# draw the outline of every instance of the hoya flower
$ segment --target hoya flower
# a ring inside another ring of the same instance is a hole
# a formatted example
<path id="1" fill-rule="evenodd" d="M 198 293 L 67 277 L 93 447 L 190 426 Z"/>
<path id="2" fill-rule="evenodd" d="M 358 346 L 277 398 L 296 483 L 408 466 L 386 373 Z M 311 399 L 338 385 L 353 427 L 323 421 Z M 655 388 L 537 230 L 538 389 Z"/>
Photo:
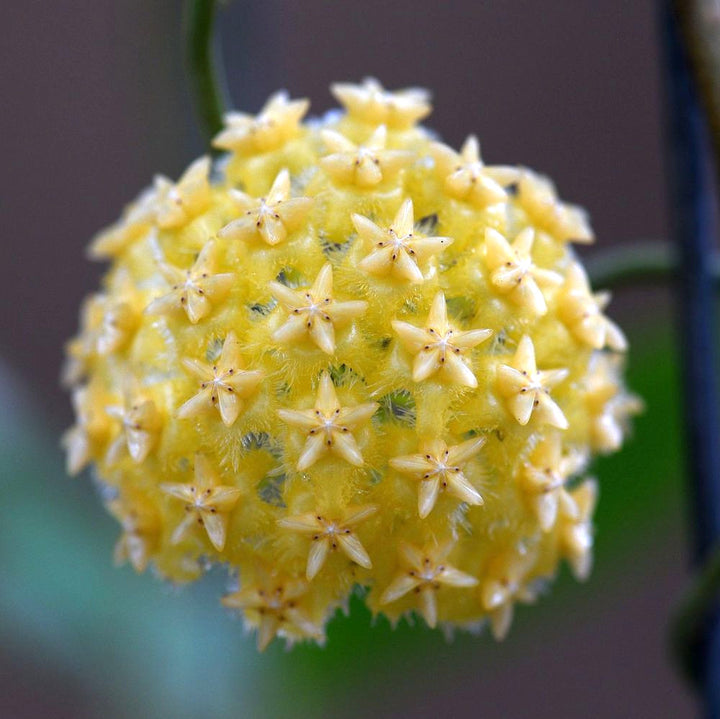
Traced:
<path id="1" fill-rule="evenodd" d="M 375 79 L 331 88 L 345 111 L 303 123 L 309 103 L 279 92 L 256 116 L 232 112 L 214 144 L 227 153 L 215 163 L 201 157 L 175 182 L 161 177 L 90 243 L 90 257 L 110 261 L 102 289 L 82 306 L 80 334 L 68 343 L 65 380 L 71 389 L 77 422 L 63 437 L 70 474 L 92 465 L 110 512 L 121 525 L 115 556 L 141 572 L 150 566 L 173 583 L 193 581 L 215 562 L 227 567 L 231 583 L 221 604 L 242 615 L 263 649 L 274 639 L 324 641 L 326 623 L 359 585 L 371 610 L 395 621 L 414 612 L 430 626 L 475 627 L 486 621 L 498 639 L 508 632 L 516 603 L 532 602 L 565 561 L 580 580 L 591 568 L 596 482 L 583 474 L 593 453 L 618 450 L 638 404 L 621 382 L 625 336 L 603 313 L 610 296 L 592 290 L 571 243 L 594 240 L 585 212 L 562 201 L 551 182 L 526 168 L 486 164 L 472 135 L 459 151 L 437 142 L 418 122 L 430 113 L 429 93 L 421 90 L 386 91 Z"/>

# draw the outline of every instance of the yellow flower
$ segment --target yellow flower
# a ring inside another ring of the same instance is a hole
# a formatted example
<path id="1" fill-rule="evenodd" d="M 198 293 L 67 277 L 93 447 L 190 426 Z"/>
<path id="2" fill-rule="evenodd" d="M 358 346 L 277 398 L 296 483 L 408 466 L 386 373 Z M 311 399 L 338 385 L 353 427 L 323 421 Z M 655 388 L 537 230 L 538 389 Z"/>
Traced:
<path id="1" fill-rule="evenodd" d="M 359 235 L 375 248 L 357 264 L 360 269 L 374 275 L 394 277 L 402 281 L 415 282 L 422 282 L 424 278 L 418 263 L 452 243 L 452 238 L 444 237 L 426 237 L 414 232 L 413 209 L 412 200 L 408 199 L 401 206 L 390 227 L 382 229 L 369 219 L 357 214 L 352 216 L 353 223 Z"/>
<path id="2" fill-rule="evenodd" d="M 213 366 L 199 360 L 186 358 L 182 360 L 184 368 L 201 380 L 200 391 L 184 403 L 177 411 L 177 416 L 182 420 L 216 408 L 225 426 L 233 425 L 243 407 L 243 400 L 252 396 L 256 391 L 263 378 L 263 370 L 243 370 L 241 362 L 241 346 L 234 333 L 230 332 L 225 339 L 219 359 Z"/>
<path id="3" fill-rule="evenodd" d="M 256 200 L 245 193 L 231 188 L 232 198 L 244 215 L 218 230 L 218 237 L 250 241 L 258 237 L 269 245 L 273 246 L 283 242 L 292 231 L 298 227 L 308 212 L 313 201 L 309 198 L 303 197 L 290 198 L 290 175 L 285 168 L 276 177 L 266 197 Z"/>
<path id="4" fill-rule="evenodd" d="M 452 548 L 452 543 L 449 542 L 439 546 L 427 546 L 422 549 L 408 543 L 402 543 L 399 548 L 399 553 L 402 567 L 380 597 L 380 605 L 394 602 L 411 592 L 418 596 L 418 609 L 430 627 L 435 627 L 438 619 L 438 603 L 436 594 L 443 586 L 450 587 L 465 588 L 475 586 L 478 582 L 477 578 L 459 570 L 445 561 Z"/>
<path id="5" fill-rule="evenodd" d="M 126 450 L 135 463 L 142 464 L 156 445 L 162 425 L 162 420 L 158 409 L 154 401 L 138 393 L 126 393 L 124 405 L 111 405 L 106 407 L 107 415 L 119 421 L 121 429 L 107 451 L 106 461 L 111 465 L 119 462 Z"/>
<path id="6" fill-rule="evenodd" d="M 148 314 L 166 314 L 184 310 L 190 322 L 194 324 L 208 315 L 212 310 L 212 303 L 222 300 L 232 287 L 234 277 L 233 273 L 214 273 L 215 259 L 215 244 L 211 241 L 204 246 L 191 268 L 185 271 L 163 262 L 159 263 L 158 269 L 171 287 L 170 292 L 152 301 L 145 310 Z"/>
<path id="7" fill-rule="evenodd" d="M 277 634 L 284 637 L 289 641 L 310 638 L 320 642 L 324 641 L 324 633 L 321 627 L 313 623 L 302 607 L 302 602 L 308 590 L 308 586 L 304 581 L 275 576 L 265 576 L 255 584 L 251 584 L 222 598 L 222 604 L 228 608 L 243 610 L 250 626 L 257 627 L 257 644 L 259 650 L 263 651 Z"/>
<path id="8" fill-rule="evenodd" d="M 604 312 L 609 296 L 593 292 L 571 243 L 593 241 L 585 212 L 562 201 L 550 181 L 523 167 L 484 164 L 474 135 L 457 152 L 417 123 L 430 112 L 429 93 L 415 88 L 391 92 L 372 79 L 331 88 L 346 110 L 303 122 L 310 103 L 278 92 L 256 116 L 231 112 L 213 144 L 228 155 L 194 161 L 177 182 L 161 177 L 91 242 L 90 256 L 110 263 L 102 288 L 82 305 L 79 335 L 69 342 L 63 380 L 72 392 L 76 421 L 63 437 L 69 474 L 91 465 L 121 531 L 115 557 L 142 572 L 149 567 L 174 583 L 194 581 L 212 564 L 222 564 L 239 584 L 222 599 L 223 605 L 241 614 L 263 648 L 275 637 L 324 642 L 326 624 L 358 584 L 370 609 L 395 621 L 418 612 L 430 626 L 471 627 L 487 621 L 496 638 L 507 634 L 516 602 L 532 601 L 563 560 L 583 579 L 591 565 L 596 484 L 583 476 L 593 453 L 618 450 L 640 403 L 623 387 L 622 368 L 626 339 Z"/>
<path id="9" fill-rule="evenodd" d="M 161 490 L 170 495 L 185 502 L 186 515 L 173 532 L 171 539 L 172 543 L 179 543 L 196 523 L 203 526 L 213 546 L 220 552 L 225 548 L 229 515 L 238 500 L 240 493 L 238 488 L 221 484 L 211 465 L 202 454 L 195 454 L 195 481 L 189 484 L 165 483 L 160 485 Z"/>
<path id="10" fill-rule="evenodd" d="M 505 638 L 512 622 L 515 602 L 532 603 L 536 600 L 537 590 L 528 580 L 534 562 L 537 558 L 535 553 L 519 546 L 496 555 L 487 570 L 486 577 L 479 588 L 479 602 L 488 613 L 493 636 L 499 641 Z"/>
<path id="11" fill-rule="evenodd" d="M 462 501 L 472 505 L 482 505 L 484 501 L 479 493 L 465 477 L 462 470 L 465 463 L 475 456 L 486 442 L 484 436 L 466 441 L 461 444 L 450 447 L 441 439 L 431 440 L 423 445 L 419 454 L 390 458 L 389 465 L 399 472 L 412 476 L 420 480 L 418 499 L 418 513 L 421 518 L 425 518 L 435 506 L 438 494 L 442 490 L 446 490 Z"/>
<path id="12" fill-rule="evenodd" d="M 501 364 L 498 369 L 498 386 L 501 393 L 505 397 L 510 412 L 520 425 L 526 425 L 534 414 L 537 421 L 562 429 L 567 429 L 569 424 L 558 404 L 550 397 L 549 390 L 567 378 L 569 372 L 566 368 L 542 371 L 537 369 L 533 342 L 528 335 L 523 335 L 518 345 L 515 355 L 509 364 Z"/>
<path id="13" fill-rule="evenodd" d="M 191 164 L 177 183 L 175 184 L 163 176 L 156 176 L 155 181 L 156 200 L 155 219 L 158 227 L 162 229 L 172 229 L 182 226 L 195 216 L 203 211 L 209 204 L 211 195 L 209 181 L 210 161 L 209 157 L 203 157 Z"/>
<path id="14" fill-rule="evenodd" d="M 331 263 L 327 263 L 322 267 L 312 286 L 304 291 L 293 291 L 277 281 L 270 282 L 270 289 L 286 310 L 290 312 L 286 322 L 271 335 L 274 341 L 282 343 L 293 343 L 308 338 L 324 352 L 332 355 L 335 351 L 335 328 L 344 326 L 352 319 L 362 314 L 367 309 L 367 301 L 336 301 L 333 295 L 333 272 Z"/>
<path id="15" fill-rule="evenodd" d="M 347 110 L 350 117 L 374 125 L 384 124 L 393 129 L 408 129 L 431 112 L 428 91 L 418 88 L 412 88 L 390 93 L 374 78 L 367 78 L 359 85 L 344 83 L 338 83 L 331 86 L 332 93 Z"/>
<path id="16" fill-rule="evenodd" d="M 213 145 L 218 148 L 245 154 L 256 152 L 265 152 L 276 148 L 299 133 L 299 122 L 308 110 L 309 104 L 308 100 L 297 100 L 291 101 L 286 93 L 280 92 L 271 97 L 258 115 L 253 117 L 244 113 L 230 112 L 225 117 L 226 128 L 214 138 Z"/>
<path id="17" fill-rule="evenodd" d="M 377 511 L 377 507 L 370 505 L 359 507 L 349 507 L 343 514 L 342 518 L 333 520 L 315 512 L 279 519 L 278 525 L 286 529 L 311 535 L 312 543 L 308 556 L 306 575 L 309 581 L 313 579 L 323 566 L 329 552 L 339 549 L 350 559 L 366 569 L 372 568 L 372 563 L 363 545 L 355 535 L 352 527 L 366 519 Z"/>
<path id="18" fill-rule="evenodd" d="M 387 131 L 385 126 L 381 125 L 372 134 L 363 145 L 357 145 L 336 131 L 322 130 L 322 138 L 330 153 L 320 160 L 320 165 L 332 179 L 341 184 L 355 185 L 359 188 L 370 188 L 396 176 L 399 171 L 411 161 L 412 153 L 386 149 Z"/>
<path id="19" fill-rule="evenodd" d="M 479 156 L 479 144 L 476 137 L 471 135 L 466 141 L 459 154 L 442 143 L 435 143 L 431 148 L 438 172 L 443 180 L 444 188 L 450 196 L 459 200 L 468 201 L 474 206 L 480 208 L 505 201 L 507 197 L 506 190 L 492 176 L 486 169 Z"/>
<path id="20" fill-rule="evenodd" d="M 355 466 L 362 466 L 363 459 L 356 441 L 352 433 L 355 428 L 367 422 L 377 409 L 379 404 L 372 402 L 357 406 L 347 407 L 340 406 L 330 375 L 324 372 L 321 377 L 314 409 L 298 410 L 280 409 L 277 414 L 284 422 L 302 430 L 308 435 L 305 446 L 297 462 L 297 470 L 302 471 L 309 468 L 326 453 L 332 453 Z"/>
<path id="21" fill-rule="evenodd" d="M 493 333 L 492 329 L 477 329 L 469 331 L 461 331 L 453 328 L 449 323 L 444 292 L 438 292 L 433 301 L 424 327 L 420 328 L 403 321 L 394 320 L 391 325 L 404 346 L 414 356 L 412 377 L 415 382 L 420 382 L 437 373 L 448 382 L 474 388 L 478 384 L 466 358 L 467 352 L 487 339 Z"/>
<path id="22" fill-rule="evenodd" d="M 562 276 L 556 272 L 539 268 L 532 263 L 531 250 L 535 237 L 534 228 L 528 227 L 521 231 L 511 244 L 496 229 L 488 228 L 485 232 L 485 260 L 489 270 L 491 283 L 500 292 L 509 296 L 513 302 L 537 315 L 544 315 L 547 311 L 547 303 L 540 288 L 557 286 L 562 283 Z"/>

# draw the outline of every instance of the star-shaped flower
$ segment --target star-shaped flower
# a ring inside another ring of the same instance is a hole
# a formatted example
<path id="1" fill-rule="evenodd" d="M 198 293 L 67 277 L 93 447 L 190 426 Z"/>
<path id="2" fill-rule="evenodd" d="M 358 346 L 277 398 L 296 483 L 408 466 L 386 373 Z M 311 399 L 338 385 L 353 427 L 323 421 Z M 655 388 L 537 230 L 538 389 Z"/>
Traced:
<path id="1" fill-rule="evenodd" d="M 173 532 L 171 540 L 174 544 L 179 543 L 195 524 L 203 525 L 213 546 L 219 551 L 223 551 L 226 541 L 229 515 L 237 503 L 241 490 L 236 487 L 221 484 L 217 474 L 206 457 L 201 454 L 195 454 L 195 481 L 189 484 L 173 483 L 161 484 L 161 489 L 166 493 L 185 502 L 186 515 Z"/>
<path id="2" fill-rule="evenodd" d="M 76 475 L 88 464 L 95 448 L 106 439 L 110 429 L 110 423 L 97 390 L 92 390 L 87 387 L 77 387 L 72 394 L 72 402 L 77 422 L 63 435 L 62 442 L 67 454 L 66 459 L 66 469 L 69 475 Z"/>
<path id="3" fill-rule="evenodd" d="M 308 99 L 290 100 L 287 92 L 278 92 L 270 98 L 257 116 L 236 112 L 227 113 L 224 117 L 225 127 L 212 141 L 214 147 L 242 154 L 261 153 L 278 148 L 288 140 L 298 135 L 300 122 L 310 106 Z"/>
<path id="4" fill-rule="evenodd" d="M 358 214 L 353 214 L 352 219 L 359 236 L 367 243 L 374 247 L 371 253 L 358 263 L 358 268 L 374 275 L 382 277 L 389 276 L 408 282 L 422 282 L 424 278 L 418 264 L 451 244 L 453 240 L 448 237 L 426 237 L 414 233 L 414 216 L 412 199 L 408 199 L 400 207 L 390 227 L 382 229 L 369 219 Z"/>
<path id="5" fill-rule="evenodd" d="M 361 84 L 339 83 L 331 85 L 331 92 L 346 109 L 350 117 L 372 125 L 384 124 L 393 129 L 407 129 L 428 115 L 431 111 L 428 91 L 420 88 L 409 88 L 393 92 L 387 91 L 375 78 L 365 78 Z"/>
<path id="6" fill-rule="evenodd" d="M 338 400 L 330 374 L 325 371 L 321 377 L 314 409 L 298 410 L 279 409 L 277 414 L 285 422 L 307 433 L 307 440 L 297 463 L 297 470 L 302 471 L 311 466 L 327 453 L 332 453 L 355 466 L 363 466 L 363 458 L 352 431 L 369 421 L 379 406 L 376 402 L 342 408 Z"/>
<path id="7" fill-rule="evenodd" d="M 231 273 L 214 273 L 216 246 L 211 240 L 204 246 L 191 268 L 187 270 L 182 270 L 165 262 L 160 262 L 158 266 L 161 273 L 171 287 L 170 292 L 152 301 L 144 311 L 148 314 L 174 314 L 184 310 L 190 322 L 195 324 L 212 312 L 213 303 L 220 301 L 229 292 L 235 276 Z"/>
<path id="8" fill-rule="evenodd" d="M 99 355 L 109 355 L 123 348 L 129 341 L 134 334 L 139 324 L 139 314 L 129 302 L 118 302 L 107 305 L 98 331 L 96 348 Z"/>
<path id="9" fill-rule="evenodd" d="M 537 589 L 528 583 L 527 578 L 535 557 L 534 553 L 525 551 L 507 551 L 496 557 L 490 564 L 487 576 L 478 589 L 480 603 L 488 613 L 492 632 L 496 640 L 500 641 L 505 638 L 511 625 L 516 601 L 527 604 L 535 602 L 538 593 Z"/>
<path id="10" fill-rule="evenodd" d="M 588 479 L 571 493 L 566 495 L 560 509 L 558 522 L 560 550 L 567 559 L 576 578 L 581 581 L 588 578 L 592 565 L 592 556 L 593 536 L 592 517 L 597 500 L 598 489 L 595 479 Z"/>
<path id="11" fill-rule="evenodd" d="M 258 582 L 222 598 L 222 604 L 228 608 L 242 610 L 249 624 L 257 629 L 257 647 L 262 652 L 276 635 L 284 637 L 290 641 L 307 638 L 311 638 L 321 642 L 325 639 L 322 628 L 313 623 L 301 606 L 303 595 L 307 594 L 308 586 L 305 581 L 281 576 L 267 576 L 261 578 Z"/>
<path id="12" fill-rule="evenodd" d="M 331 130 L 322 130 L 321 135 L 330 153 L 319 161 L 321 166 L 337 183 L 366 188 L 373 187 L 394 176 L 412 160 L 412 153 L 404 151 L 386 149 L 387 131 L 385 125 L 380 125 L 363 145 L 359 146 L 339 133 Z"/>
<path id="13" fill-rule="evenodd" d="M 544 532 L 550 531 L 555 525 L 559 505 L 563 500 L 567 480 L 585 466 L 585 458 L 581 453 L 575 452 L 563 454 L 561 437 L 558 433 L 552 433 L 539 442 L 520 471 L 520 484 Z"/>
<path id="14" fill-rule="evenodd" d="M 118 222 L 103 230 L 94 237 L 88 248 L 87 253 L 91 259 L 100 260 L 110 259 L 117 256 L 136 240 L 147 233 L 150 229 L 155 218 L 157 205 L 157 191 L 154 186 L 146 189 L 126 208 Z"/>
<path id="15" fill-rule="evenodd" d="M 139 464 L 143 462 L 157 443 L 162 426 L 162 418 L 154 400 L 146 399 L 141 393 L 126 390 L 124 404 L 107 406 L 106 411 L 109 416 L 118 420 L 121 424 L 120 432 L 107 451 L 106 459 L 111 464 L 118 461 L 126 449 L 134 461 Z"/>
<path id="16" fill-rule="evenodd" d="M 288 318 L 272 335 L 273 342 L 292 343 L 309 337 L 324 353 L 333 354 L 335 350 L 335 329 L 341 327 L 364 312 L 368 306 L 366 301 L 355 301 L 337 302 L 333 296 L 333 283 L 332 264 L 326 263 L 320 271 L 311 287 L 303 290 L 293 290 L 278 282 L 272 281 L 269 285 L 273 294 L 290 314 Z"/>
<path id="17" fill-rule="evenodd" d="M 595 236 L 589 224 L 586 213 L 582 208 L 559 202 L 555 188 L 551 181 L 525 169 L 519 177 L 517 198 L 519 203 L 536 226 L 547 231 L 559 240 L 587 244 L 594 242 Z"/>
<path id="18" fill-rule="evenodd" d="M 444 561 L 452 549 L 452 543 L 420 549 L 403 541 L 398 548 L 401 562 L 405 567 L 401 569 L 391 583 L 385 590 L 380 599 L 380 605 L 388 604 L 397 600 L 412 591 L 419 595 L 420 604 L 418 608 L 429 627 L 434 628 L 437 623 L 437 599 L 436 594 L 442 585 L 454 587 L 471 587 L 477 585 L 478 579 L 455 568 Z"/>
<path id="19" fill-rule="evenodd" d="M 443 179 L 445 190 L 450 196 L 458 200 L 468 202 L 475 207 L 481 209 L 487 206 L 503 202 L 507 199 L 507 194 L 501 185 L 486 172 L 485 166 L 480 157 L 480 150 L 477 138 L 471 134 L 466 140 L 460 153 L 456 153 L 453 149 L 439 142 L 432 144 L 431 151 L 439 176 Z"/>
<path id="20" fill-rule="evenodd" d="M 154 183 L 157 198 L 156 215 L 157 226 L 163 229 L 174 229 L 180 227 L 205 210 L 210 201 L 209 173 L 211 165 L 210 157 L 205 156 L 193 162 L 188 168 L 176 184 L 162 175 L 156 176 Z"/>
<path id="21" fill-rule="evenodd" d="M 595 353 L 591 361 L 589 372 L 584 383 L 584 397 L 587 410 L 591 418 L 591 440 L 594 449 L 604 452 L 612 452 L 620 448 L 625 433 L 627 429 L 628 418 L 643 411 L 643 403 L 639 398 L 622 390 L 620 380 L 621 366 L 621 356 L 604 353 Z"/>
<path id="22" fill-rule="evenodd" d="M 91 360 L 97 351 L 97 338 L 102 326 L 103 319 L 107 303 L 107 294 L 96 293 L 87 297 L 83 300 L 80 315 L 80 333 L 66 344 L 67 359 L 63 368 L 61 377 L 63 386 L 71 388 L 76 386 L 84 380 L 89 369 Z"/>
<path id="23" fill-rule="evenodd" d="M 544 315 L 547 311 L 547 304 L 541 288 L 562 285 L 562 278 L 558 273 L 537 267 L 532 261 L 531 252 L 536 232 L 531 228 L 526 228 L 519 233 L 511 244 L 497 231 L 488 227 L 485 232 L 485 243 L 484 250 L 485 262 L 490 272 L 490 281 L 499 291 L 507 295 L 513 302 L 537 315 Z"/>
<path id="24" fill-rule="evenodd" d="M 257 390 L 264 376 L 262 370 L 243 370 L 241 356 L 241 346 L 234 332 L 230 331 L 226 336 L 220 357 L 213 366 L 196 359 L 183 359 L 183 366 L 200 380 L 200 391 L 184 403 L 177 411 L 177 416 L 182 419 L 193 417 L 203 413 L 217 409 L 225 426 L 229 427 L 235 422 L 242 409 L 244 400 L 252 396 Z"/>
<path id="25" fill-rule="evenodd" d="M 354 533 L 353 527 L 366 519 L 377 511 L 377 507 L 370 505 L 348 508 L 339 519 L 331 519 L 322 514 L 315 512 L 280 519 L 277 524 L 286 529 L 311 535 L 312 542 L 308 557 L 306 572 L 307 580 L 312 580 L 323 566 L 330 551 L 340 550 L 351 560 L 369 570 L 373 565 L 363 545 Z"/>
<path id="26" fill-rule="evenodd" d="M 478 329 L 467 331 L 456 330 L 449 324 L 444 293 L 438 292 L 433 301 L 425 326 L 421 328 L 402 321 L 393 320 L 392 326 L 407 350 L 415 356 L 413 367 L 413 381 L 419 382 L 437 373 L 451 383 L 474 388 L 479 384 L 466 359 L 467 352 L 488 338 L 493 332 L 489 329 Z"/>
<path id="27" fill-rule="evenodd" d="M 435 439 L 420 445 L 421 453 L 393 458 L 388 461 L 391 467 L 420 481 L 418 500 L 418 511 L 421 518 L 427 517 L 435 505 L 439 491 L 444 490 L 470 505 L 480 505 L 485 502 L 463 473 L 463 466 L 477 454 L 486 442 L 485 437 L 475 437 L 465 442 L 449 447 L 443 440 Z"/>
<path id="28" fill-rule="evenodd" d="M 568 422 L 560 407 L 550 398 L 549 389 L 564 380 L 569 374 L 567 369 L 559 369 L 539 371 L 536 365 L 534 345 L 529 335 L 524 335 L 518 344 L 516 352 L 510 364 L 499 365 L 497 375 L 498 389 L 505 398 L 511 413 L 520 425 L 527 425 L 533 413 L 539 422 L 563 429 L 568 429 Z"/>
<path id="29" fill-rule="evenodd" d="M 615 351 L 620 352 L 627 350 L 627 340 L 618 326 L 603 314 L 602 310 L 609 304 L 611 296 L 609 292 L 591 293 L 589 281 L 585 272 L 579 263 L 573 261 L 568 269 L 563 287 L 558 294 L 558 310 L 561 318 L 579 340 L 596 349 L 601 349 L 606 346 Z"/>
<path id="30" fill-rule="evenodd" d="M 220 230 L 217 236 L 237 240 L 248 241 L 261 240 L 273 247 L 285 241 L 288 235 L 297 229 L 310 209 L 313 199 L 305 197 L 290 198 L 291 185 L 288 171 L 284 169 L 280 171 L 266 197 L 256 199 L 239 190 L 231 189 L 230 194 L 244 215 L 234 220 Z"/>
<path id="31" fill-rule="evenodd" d="M 137 497 L 132 500 L 119 498 L 111 501 L 107 504 L 108 511 L 120 522 L 123 532 L 115 546 L 114 555 L 115 562 L 119 565 L 128 561 L 137 572 L 143 572 L 146 568 L 150 558 L 158 546 L 161 528 L 160 521 L 153 506 L 149 501 Z"/>

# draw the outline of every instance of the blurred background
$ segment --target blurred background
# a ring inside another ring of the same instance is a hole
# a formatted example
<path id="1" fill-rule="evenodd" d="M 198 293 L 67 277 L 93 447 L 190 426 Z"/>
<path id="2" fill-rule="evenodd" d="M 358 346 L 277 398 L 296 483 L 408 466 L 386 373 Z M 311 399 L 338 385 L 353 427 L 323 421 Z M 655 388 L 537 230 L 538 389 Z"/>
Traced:
<path id="1" fill-rule="evenodd" d="M 65 478 L 58 436 L 71 422 L 69 401 L 58 386 L 63 344 L 75 331 L 80 300 L 96 287 L 103 268 L 84 259 L 84 248 L 95 230 L 111 222 L 157 171 L 174 177 L 203 150 L 184 77 L 180 1 L 27 0 L 0 8 L 0 89 L 4 110 L 0 119 L 0 205 L 6 261 L 0 291 L 0 400 L 0 714 L 3 718 L 248 717 L 502 717 L 694 717 L 694 700 L 672 669 L 665 636 L 667 618 L 688 578 L 682 457 L 672 296 L 664 289 L 621 291 L 610 308 L 631 339 L 629 384 L 648 404 L 624 452 L 596 464 L 601 483 L 595 574 L 579 586 L 563 571 L 555 588 L 536 608 L 521 609 L 508 639 L 498 646 L 487 636 L 445 638 L 420 626 L 391 631 L 385 622 L 374 623 L 358 602 L 331 623 L 327 648 L 299 647 L 288 653 L 275 643 L 261 656 L 240 625 L 217 606 L 225 582 L 221 572 L 211 574 L 203 584 L 179 590 L 111 563 L 117 527 L 101 508 L 90 480 Z M 329 82 L 376 76 L 390 89 L 418 84 L 433 89 L 436 110 L 427 123 L 456 147 L 470 131 L 479 135 L 487 162 L 526 164 L 553 177 L 564 199 L 587 206 L 600 241 L 583 256 L 614 243 L 667 237 L 657 31 L 652 0 L 575 0 L 571 2 L 402 0 L 237 2 L 224 8 L 220 20 L 228 80 L 236 107 L 256 113 L 270 93 L 281 87 L 312 100 L 314 113 L 330 108 Z"/>

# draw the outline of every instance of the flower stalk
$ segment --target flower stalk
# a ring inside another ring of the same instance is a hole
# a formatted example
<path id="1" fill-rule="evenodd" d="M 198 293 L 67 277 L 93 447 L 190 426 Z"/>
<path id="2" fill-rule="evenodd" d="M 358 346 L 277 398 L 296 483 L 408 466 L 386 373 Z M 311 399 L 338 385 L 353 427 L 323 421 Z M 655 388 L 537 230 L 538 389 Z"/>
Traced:
<path id="1" fill-rule="evenodd" d="M 217 49 L 214 37 L 214 30 L 217 6 L 216 0 L 186 0 L 185 15 L 186 62 L 189 80 L 194 99 L 195 110 L 205 139 L 208 143 L 222 128 L 227 95 L 221 63 L 217 63 Z"/>

